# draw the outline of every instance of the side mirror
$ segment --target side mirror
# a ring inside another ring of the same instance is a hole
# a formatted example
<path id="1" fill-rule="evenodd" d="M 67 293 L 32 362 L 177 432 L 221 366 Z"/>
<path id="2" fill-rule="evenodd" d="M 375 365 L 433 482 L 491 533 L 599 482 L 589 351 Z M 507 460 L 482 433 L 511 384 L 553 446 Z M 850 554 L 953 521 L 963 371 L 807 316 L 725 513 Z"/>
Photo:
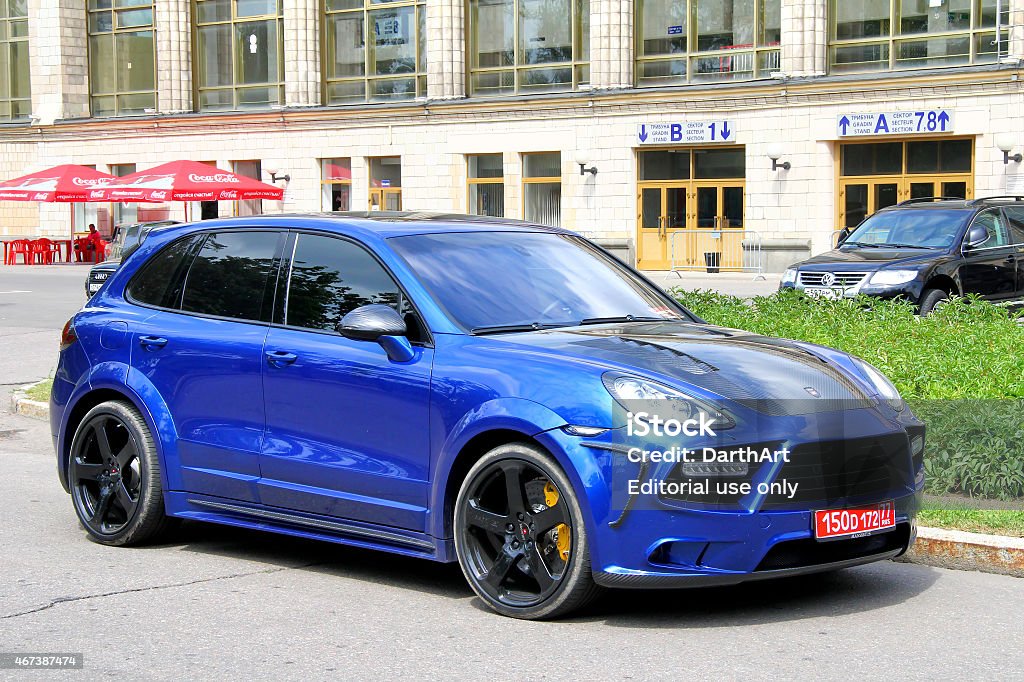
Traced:
<path id="1" fill-rule="evenodd" d="M 988 241 L 990 237 L 990 233 L 988 228 L 982 225 L 974 224 L 969 230 L 966 237 L 964 245 L 968 249 L 976 248 Z"/>
<path id="2" fill-rule="evenodd" d="M 375 341 L 384 349 L 392 360 L 398 362 L 407 362 L 415 358 L 415 351 L 406 337 L 408 330 L 404 319 L 391 307 L 380 304 L 371 304 L 355 309 L 344 316 L 338 326 L 338 332 L 346 338 L 362 341 Z"/>
<path id="3" fill-rule="evenodd" d="M 837 242 L 836 247 L 841 246 L 849 237 L 851 233 L 848 228 L 843 228 L 839 233 L 837 238 Z"/>

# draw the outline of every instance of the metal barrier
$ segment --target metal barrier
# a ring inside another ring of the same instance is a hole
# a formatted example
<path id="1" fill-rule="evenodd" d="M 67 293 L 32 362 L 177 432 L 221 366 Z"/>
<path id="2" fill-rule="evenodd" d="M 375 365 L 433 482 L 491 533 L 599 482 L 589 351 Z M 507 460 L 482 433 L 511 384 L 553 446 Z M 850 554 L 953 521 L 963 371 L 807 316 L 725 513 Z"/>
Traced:
<path id="1" fill-rule="evenodd" d="M 838 248 L 838 241 L 840 236 L 843 232 L 843 230 L 837 230 L 832 232 L 831 238 L 831 242 L 832 248 Z"/>
<path id="2" fill-rule="evenodd" d="M 678 274 L 682 271 L 698 271 L 703 270 L 709 273 L 726 272 L 750 272 L 756 274 L 755 279 L 764 279 L 764 261 L 763 240 L 759 233 L 748 230 L 725 228 L 727 229 L 687 229 L 674 232 L 670 238 L 670 253 L 671 271 Z"/>

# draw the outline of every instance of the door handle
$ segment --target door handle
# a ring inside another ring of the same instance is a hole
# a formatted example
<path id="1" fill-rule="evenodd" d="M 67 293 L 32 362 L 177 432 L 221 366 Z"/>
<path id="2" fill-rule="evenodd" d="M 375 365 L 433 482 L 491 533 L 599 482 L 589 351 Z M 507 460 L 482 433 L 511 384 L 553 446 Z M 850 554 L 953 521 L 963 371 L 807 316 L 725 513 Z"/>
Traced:
<path id="1" fill-rule="evenodd" d="M 1017 260 L 1016 256 L 1014 254 L 1010 254 L 1012 255 L 1007 256 L 1004 262 L 1011 264 L 1015 263 Z"/>
<path id="2" fill-rule="evenodd" d="M 139 339 L 140 345 L 145 348 L 150 350 L 162 348 L 167 345 L 167 339 L 161 337 L 151 336 L 141 336 Z"/>
<path id="3" fill-rule="evenodd" d="M 265 354 L 270 365 L 279 367 L 293 364 L 297 359 L 297 355 L 293 353 L 285 351 L 267 351 Z"/>

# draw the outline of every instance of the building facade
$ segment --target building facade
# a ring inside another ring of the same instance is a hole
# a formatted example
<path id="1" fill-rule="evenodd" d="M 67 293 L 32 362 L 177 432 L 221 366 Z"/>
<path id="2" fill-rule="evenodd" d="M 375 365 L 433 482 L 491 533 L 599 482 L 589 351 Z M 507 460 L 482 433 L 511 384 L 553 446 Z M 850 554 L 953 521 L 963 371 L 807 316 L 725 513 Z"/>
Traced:
<path id="1" fill-rule="evenodd" d="M 1020 164 L 1005 161 L 1001 147 L 1024 148 L 1024 0 L 362 0 L 0 0 L 0 177 L 7 178 L 62 163 L 79 163 L 119 176 L 185 157 L 286 186 L 285 201 L 184 206 L 0 203 L 0 235 L 67 234 L 95 221 L 106 232 L 116 223 L 155 217 L 191 218 L 284 211 L 406 209 L 497 215 L 566 226 L 596 239 L 647 269 L 703 265 L 707 250 L 737 250 L 736 267 L 745 266 L 744 245 L 762 243 L 768 270 L 829 247 L 835 231 L 886 205 L 916 198 L 1024 193 Z"/>

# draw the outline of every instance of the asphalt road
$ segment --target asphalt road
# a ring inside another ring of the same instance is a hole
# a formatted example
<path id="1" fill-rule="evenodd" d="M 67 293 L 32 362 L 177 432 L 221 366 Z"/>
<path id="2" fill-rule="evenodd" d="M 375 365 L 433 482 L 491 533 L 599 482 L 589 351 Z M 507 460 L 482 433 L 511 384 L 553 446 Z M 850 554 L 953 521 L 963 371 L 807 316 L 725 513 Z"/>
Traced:
<path id="1" fill-rule="evenodd" d="M 832 574 L 730 588 L 666 592 L 612 592 L 575 619 L 553 623 L 520 622 L 493 615 L 473 596 L 456 567 L 332 545 L 200 524 L 187 525 L 171 544 L 137 549 L 106 548 L 87 541 L 55 476 L 48 425 L 9 413 L 5 388 L 0 391 L 0 588 L 0 652 L 71 652 L 83 655 L 83 670 L 0 676 L 15 679 L 306 679 L 477 679 L 481 680 L 728 679 L 1024 679 L 1024 580 L 887 562 Z M 40 272 L 32 294 L 10 300 L 0 293 L 3 355 L 22 343 L 7 333 L 10 319 L 40 337 L 39 357 L 51 357 L 55 331 L 79 304 L 81 280 L 59 272 L 49 277 Z M 37 365 L 3 359 L 0 384 Z M 12 285 L 0 269 L 0 292 Z"/>

